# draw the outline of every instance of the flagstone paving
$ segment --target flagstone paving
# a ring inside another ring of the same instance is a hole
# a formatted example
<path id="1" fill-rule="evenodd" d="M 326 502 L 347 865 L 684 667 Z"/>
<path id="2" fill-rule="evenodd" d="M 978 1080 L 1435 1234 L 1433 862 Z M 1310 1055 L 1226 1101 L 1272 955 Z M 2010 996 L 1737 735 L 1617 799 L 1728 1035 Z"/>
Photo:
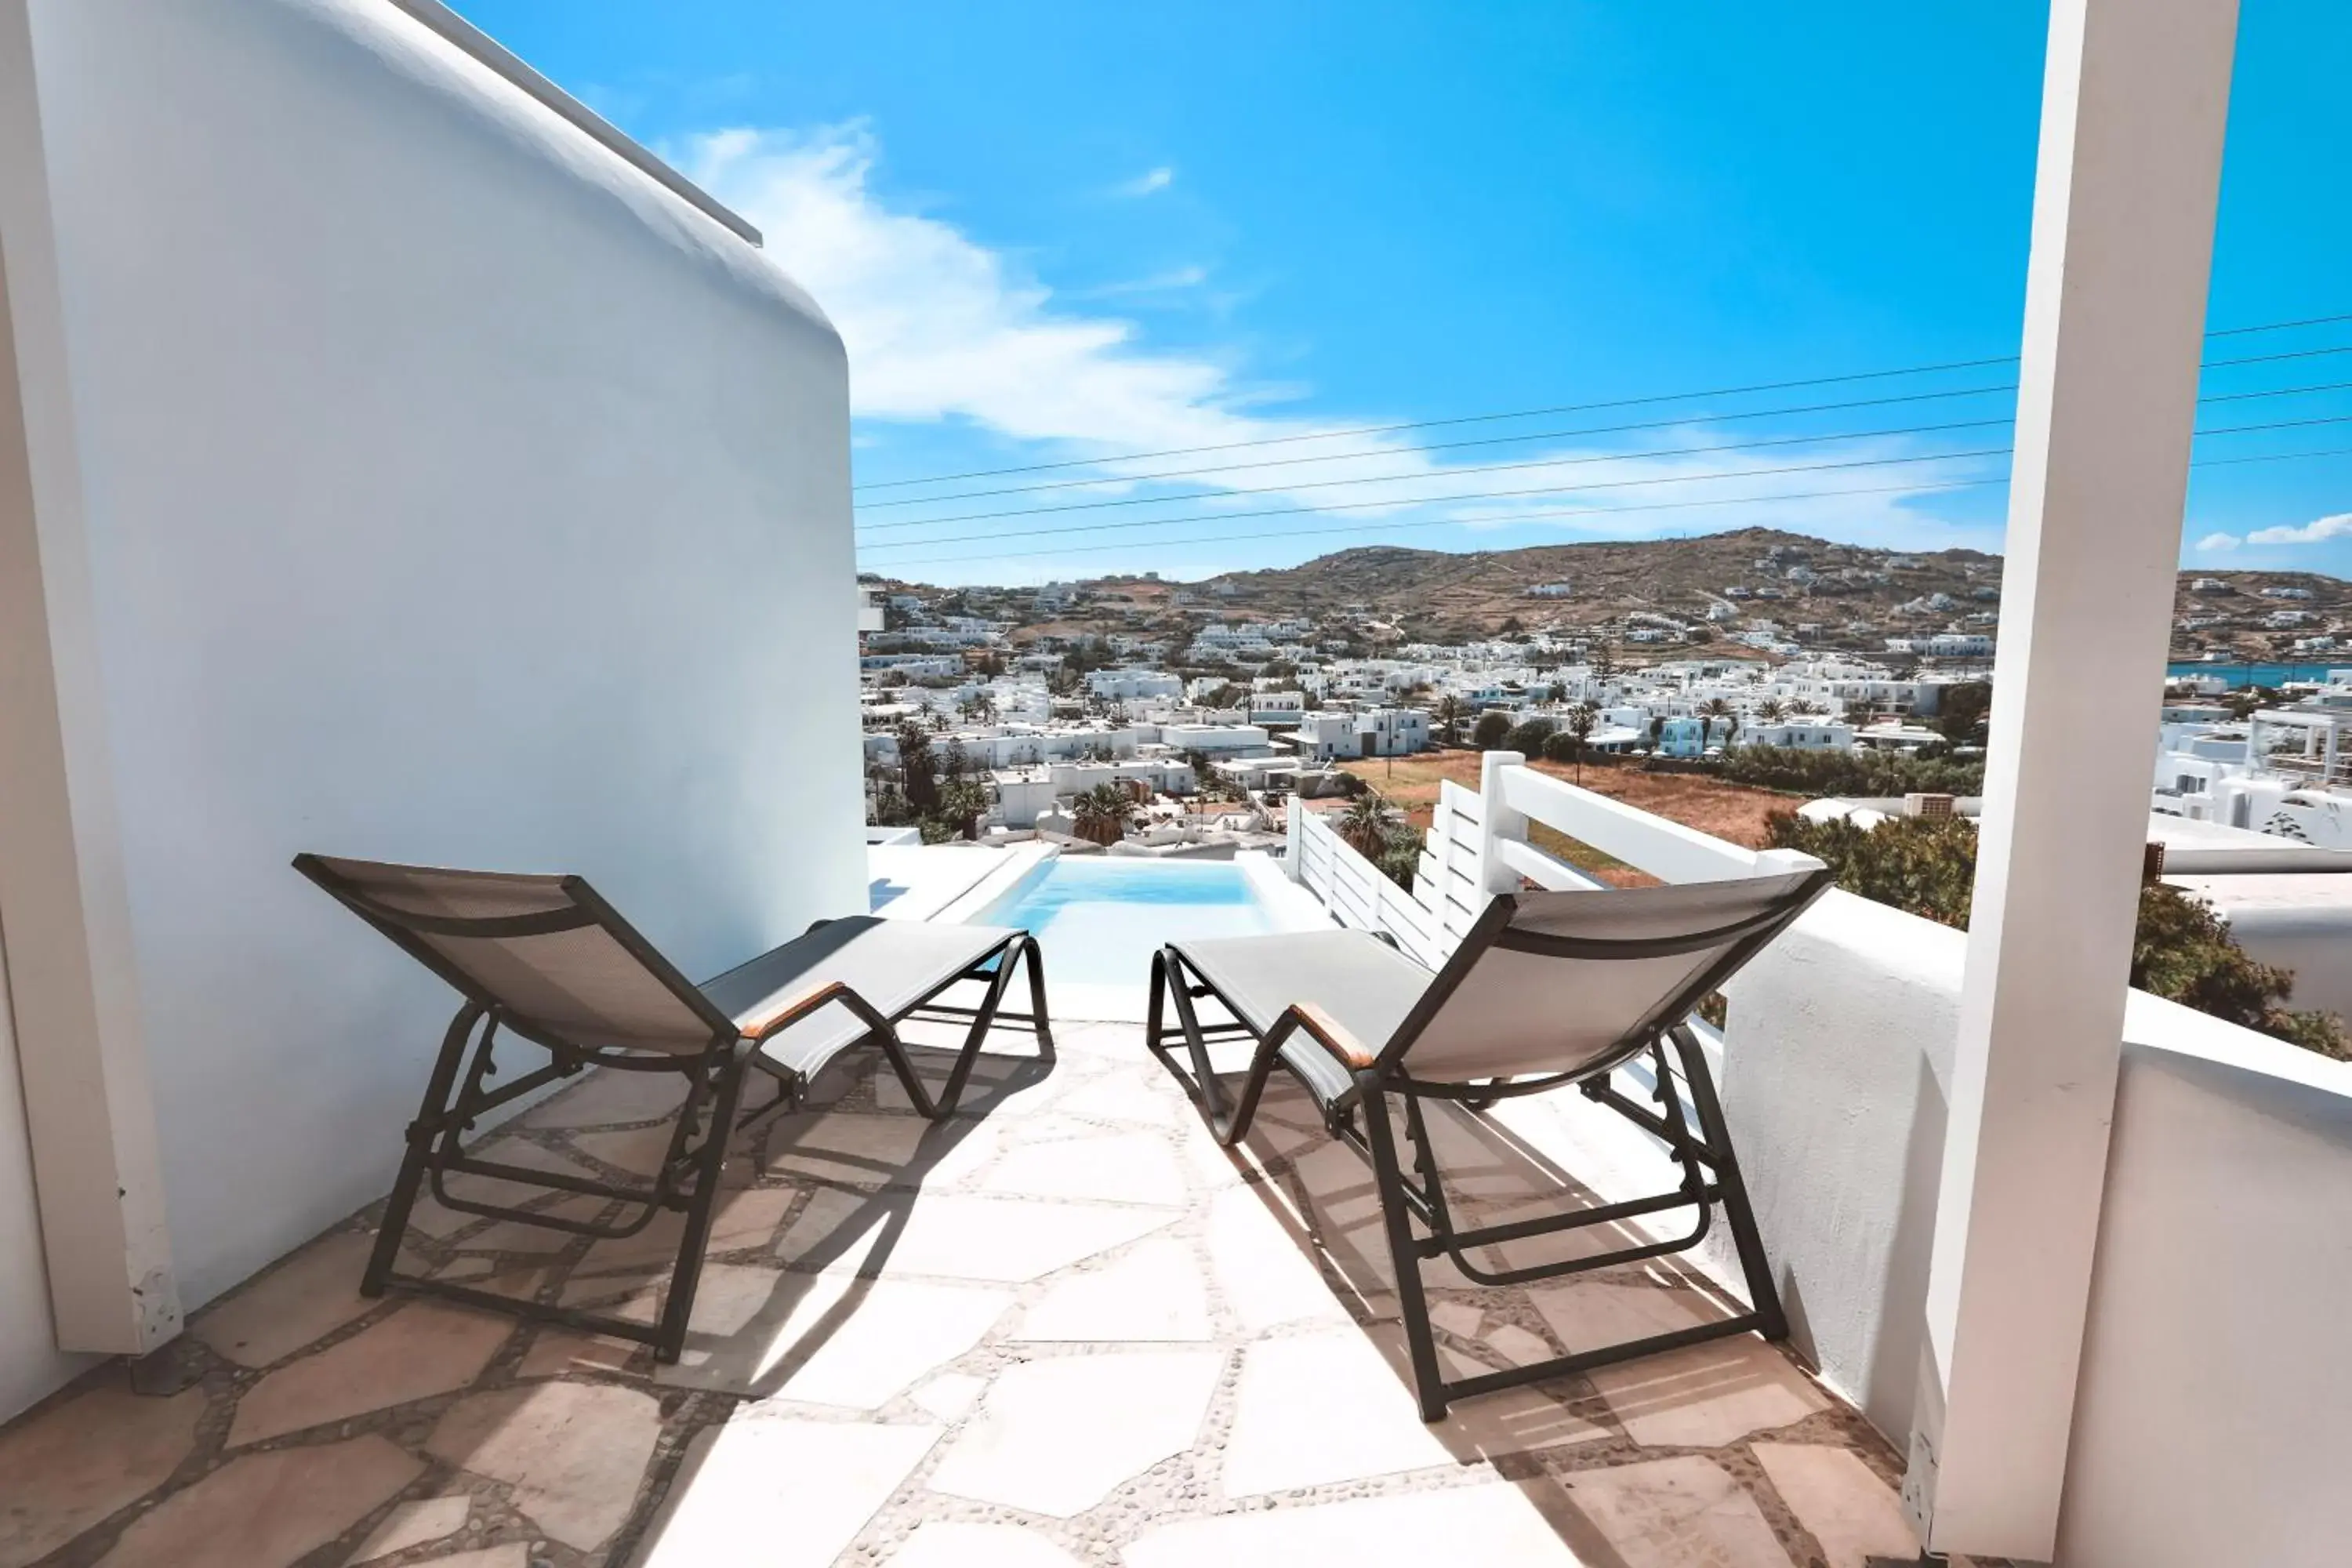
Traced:
<path id="1" fill-rule="evenodd" d="M 682 1361 L 658 1367 L 644 1346 L 447 1304 L 356 1293 L 376 1211 L 355 1216 L 195 1317 L 186 1351 L 198 1384 L 167 1399 L 132 1395 L 120 1366 L 100 1369 L 0 1432 L 0 1568 L 1234 1568 L 1466 1563 L 1621 1568 L 1859 1568 L 1916 1557 L 1892 1489 L 1900 1465 L 1884 1442 L 1778 1347 L 1737 1339 L 1459 1404 L 1443 1424 L 1419 1422 L 1370 1183 L 1296 1094 L 1271 1091 L 1248 1148 L 1217 1150 L 1128 1025 L 1069 1025 L 1050 1071 L 1012 1043 L 984 1058 L 955 1118 L 927 1126 L 890 1073 L 858 1062 L 820 1086 L 813 1110 L 768 1115 L 737 1136 Z M 1442 1359 L 1456 1377 L 1539 1360 L 1624 1332 L 1680 1325 L 1723 1310 L 1716 1286 L 1653 1265 L 1489 1292 L 1442 1264 L 1428 1269 Z M 406 1242 L 410 1266 L 497 1290 L 653 1321 L 679 1222 L 607 1242 L 467 1215 L 425 1200 Z M 492 1136 L 497 1158 L 546 1171 L 644 1172 L 663 1148 L 677 1093 L 660 1079 L 593 1074 Z M 1434 1117 L 1467 1213 L 1507 1215 L 1580 1188 L 1462 1110 Z M 468 1188 L 578 1218 L 588 1200 L 470 1177 Z"/>

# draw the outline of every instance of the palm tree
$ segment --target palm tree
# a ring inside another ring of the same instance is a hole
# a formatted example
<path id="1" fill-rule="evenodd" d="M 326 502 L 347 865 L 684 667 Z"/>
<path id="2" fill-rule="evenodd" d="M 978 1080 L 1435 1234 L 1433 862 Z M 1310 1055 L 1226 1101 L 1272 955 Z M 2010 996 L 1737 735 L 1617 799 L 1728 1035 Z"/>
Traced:
<path id="1" fill-rule="evenodd" d="M 1460 705 L 1457 697 L 1449 693 L 1441 700 L 1437 708 L 1440 732 L 1444 744 L 1450 746 L 1457 744 Z"/>
<path id="2" fill-rule="evenodd" d="M 1337 829 L 1343 840 L 1367 858 L 1377 860 L 1387 848 L 1390 833 L 1395 822 L 1395 812 L 1377 792 L 1368 788 L 1349 804 L 1339 818 Z"/>
<path id="3" fill-rule="evenodd" d="M 1126 791 L 1114 783 L 1103 783 L 1075 797 L 1073 806 L 1073 826 L 1075 836 L 1106 846 L 1120 843 L 1135 816 L 1133 802 Z"/>
<path id="4" fill-rule="evenodd" d="M 1565 731 L 1573 740 L 1577 783 L 1580 785 L 1585 746 L 1599 719 L 1598 710 L 1591 702 L 1580 702 L 1568 709 L 1564 721 Z"/>
<path id="5" fill-rule="evenodd" d="M 1726 744 L 1727 749 L 1732 736 L 1736 735 L 1738 726 L 1738 713 L 1724 698 L 1712 698 L 1699 708 L 1699 716 L 1710 721 L 1710 731 L 1714 721 L 1721 720 L 1727 723 Z"/>
<path id="6" fill-rule="evenodd" d="M 1779 722 L 1785 713 L 1781 704 L 1777 699 L 1766 699 L 1757 709 L 1757 717 L 1763 722 L 1768 724 Z"/>

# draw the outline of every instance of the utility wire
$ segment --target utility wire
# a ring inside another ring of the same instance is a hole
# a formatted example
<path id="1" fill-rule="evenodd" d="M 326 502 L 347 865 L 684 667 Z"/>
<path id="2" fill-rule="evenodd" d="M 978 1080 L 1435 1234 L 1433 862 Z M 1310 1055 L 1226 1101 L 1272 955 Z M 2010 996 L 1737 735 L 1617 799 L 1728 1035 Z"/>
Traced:
<path id="1" fill-rule="evenodd" d="M 1720 396 L 1787 390 L 2016 363 L 2020 356 L 2013 354 L 1892 369 L 1518 410 L 1302 433 L 1297 435 L 1112 456 L 1097 457 L 856 485 L 854 490 L 874 490 L 1150 459 L 1423 428 L 1430 428 Z M 2207 332 L 2208 340 L 2352 321 L 2351 312 L 2287 321 L 2261 323 Z"/>
<path id="2" fill-rule="evenodd" d="M 1384 497 L 1365 500 L 1041 529 L 998 531 L 872 543 L 870 550 L 900 550 L 994 539 L 1015 539 L 1063 533 L 1130 529 L 1355 510 L 1434 505 L 1669 483 L 1700 483 L 1727 478 L 1968 458 L 2007 453 L 2008 447 L 1964 452 L 1937 452 L 1843 462 L 1754 469 L 1711 475 L 1675 475 L 1576 485 L 1558 485 L 1423 497 Z M 2007 425 L 2006 417 L 1876 431 L 1837 433 L 1631 454 L 1612 454 L 1464 468 L 1412 478 L 1436 479 L 1463 474 L 1670 458 L 1836 441 L 1938 433 Z M 2235 435 L 2352 421 L 2351 415 L 2197 430 L 2197 437 Z M 1127 504 L 1121 500 L 1024 510 L 929 521 L 945 522 L 1049 515 Z M 1355 479 L 1230 494 L 1281 494 L 1325 485 L 1393 482 L 1389 480 Z M 2286 392 L 2233 396 L 2284 395 Z"/>
<path id="3" fill-rule="evenodd" d="M 1684 415 L 1664 419 L 1430 443 L 1364 452 L 1340 452 L 1213 465 L 1142 474 L 1066 479 L 920 497 L 906 497 L 864 503 L 864 511 L 1073 489 L 1141 484 L 1301 465 L 1397 458 L 1433 452 L 1599 435 L 1793 416 L 1836 411 L 2015 392 L 2018 384 L 2013 381 L 1978 386 L 1738 412 Z M 2211 369 L 2352 353 L 2352 343 L 2208 363 L 2203 368 Z M 890 528 L 944 519 L 927 519 L 901 523 L 871 524 L 868 528 Z M 2254 393 L 2231 395 L 2238 397 L 2274 395 Z M 2227 401 L 2221 396 L 2202 401 Z"/>
<path id="4" fill-rule="evenodd" d="M 1519 513 L 1500 521 L 1513 523 L 1570 517 L 1769 504 L 1790 501 L 1883 494 L 1916 494 L 2006 484 L 2008 475 L 1986 479 L 1774 494 Z M 1105 545 L 1053 547 L 1024 552 L 986 552 L 882 563 L 891 570 L 976 562 L 1066 555 L 1134 548 L 1137 542 L 1124 541 Z M 1292 531 L 1284 538 L 1348 535 L 1463 526 L 1458 519 L 1434 519 L 1386 523 L 1351 523 L 1334 528 Z M 2305 451 L 2193 460 L 2192 469 L 2352 455 L 2352 445 Z M 1263 530 L 1147 542 L 1162 548 L 1264 539 Z"/>

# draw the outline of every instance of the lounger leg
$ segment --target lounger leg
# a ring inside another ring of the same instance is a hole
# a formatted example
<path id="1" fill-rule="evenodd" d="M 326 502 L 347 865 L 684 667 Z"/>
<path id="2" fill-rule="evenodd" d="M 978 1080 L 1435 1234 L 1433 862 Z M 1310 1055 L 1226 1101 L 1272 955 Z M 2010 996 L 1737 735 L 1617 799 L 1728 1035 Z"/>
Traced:
<path id="1" fill-rule="evenodd" d="M 1043 970 L 1042 947 L 1033 939 L 1025 939 L 1019 944 L 1021 956 L 1026 965 L 1035 1037 L 1041 1059 L 1051 1064 L 1057 1059 L 1051 1030 L 1046 984 Z"/>
<path id="2" fill-rule="evenodd" d="M 1024 941 L 1017 937 L 1003 951 L 984 999 L 975 1015 L 938 1102 L 935 1120 L 944 1120 L 953 1112 L 982 1047 L 992 1027 Z"/>
<path id="3" fill-rule="evenodd" d="M 1222 1102 L 1222 1091 L 1209 1057 L 1181 962 L 1172 953 L 1163 952 L 1160 959 L 1168 994 L 1172 1000 L 1192 1064 L 1197 1108 L 1222 1142 L 1226 1137 L 1225 1111 Z"/>
<path id="4" fill-rule="evenodd" d="M 1361 1110 L 1395 1275 L 1399 1301 L 1415 1380 L 1421 1415 L 1425 1422 L 1442 1421 L 1447 1413 L 1448 1398 L 1437 1358 L 1394 1139 L 1386 1097 L 1376 1069 L 1357 1073 Z"/>
<path id="5" fill-rule="evenodd" d="M 716 1105 L 698 1109 L 691 1093 L 682 1115 L 704 1117 L 704 1143 L 698 1152 L 696 1187 L 690 1199 L 655 1351 L 656 1361 L 673 1364 L 680 1359 L 720 1188 L 720 1180 L 732 1132 L 745 1068 L 740 1057 L 722 1063 L 713 1088 Z"/>
<path id="6" fill-rule="evenodd" d="M 917 1112 L 928 1120 L 938 1120 L 940 1113 L 936 1110 L 931 1097 L 916 1072 L 895 1029 L 882 1028 L 876 1031 L 877 1042 L 908 1094 Z"/>
<path id="7" fill-rule="evenodd" d="M 479 1004 L 468 1003 L 460 1008 L 446 1032 L 416 1120 L 407 1128 L 407 1148 L 360 1288 L 362 1295 L 373 1298 L 383 1294 L 426 1170 L 430 1152 L 449 1110 L 452 1092 L 473 1031 L 486 1011 Z"/>
<path id="8" fill-rule="evenodd" d="M 1789 1338 L 1790 1329 L 1738 1162 L 1730 1134 L 1698 1041 L 1686 1026 L 1671 1032 L 1699 1122 L 1700 1138 L 1711 1150 L 1714 1176 L 1747 1283 L 1759 1331 L 1767 1340 L 1780 1341 Z"/>

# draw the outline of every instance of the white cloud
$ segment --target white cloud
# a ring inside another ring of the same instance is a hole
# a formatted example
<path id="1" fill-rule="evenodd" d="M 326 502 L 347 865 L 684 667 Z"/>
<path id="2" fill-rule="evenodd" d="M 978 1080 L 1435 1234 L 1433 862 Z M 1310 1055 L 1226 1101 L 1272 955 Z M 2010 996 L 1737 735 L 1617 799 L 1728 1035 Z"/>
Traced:
<path id="1" fill-rule="evenodd" d="M 2275 544 L 2284 545 L 2317 543 L 2338 538 L 2352 538 L 2352 513 L 2339 513 L 2320 518 L 2304 525 L 2273 527 L 2254 531 L 2247 535 L 2246 542 L 2258 545 Z"/>
<path id="2" fill-rule="evenodd" d="M 2225 532 L 2217 531 L 2205 535 L 2197 541 L 2194 547 L 2199 552 L 2221 552 L 2237 550 L 2242 542 L 2237 536 Z"/>
<path id="3" fill-rule="evenodd" d="M 1162 165 L 1153 168 L 1131 180 L 1120 184 L 1113 188 L 1113 194 L 1123 197 L 1137 198 L 1155 194 L 1167 188 L 1174 182 L 1175 172 L 1171 166 Z"/>
<path id="4" fill-rule="evenodd" d="M 849 124 L 810 132 L 735 129 L 694 139 L 683 163 L 688 174 L 763 230 L 771 255 L 821 303 L 848 346 L 854 413 L 866 422 L 966 422 L 1056 458 L 1096 457 L 1090 467 L 1037 478 L 1093 485 L 953 504 L 953 513 L 1069 506 L 1143 491 L 1155 474 L 1225 463 L 1273 464 L 1183 479 L 1156 492 L 1192 500 L 1183 521 L 1101 534 L 1007 539 L 1006 552 L 1132 538 L 1140 551 L 1204 534 L 1234 535 L 1240 520 L 1218 515 L 1292 505 L 1337 510 L 1297 520 L 1302 531 L 1427 517 L 1483 532 L 1522 524 L 1587 535 L 1641 536 L 1768 523 L 1906 547 L 1978 542 L 1915 510 L 1916 492 L 1982 471 L 1956 460 L 1842 468 L 1831 465 L 1912 457 L 1916 448 L 1891 440 L 1842 440 L 1749 451 L 1708 450 L 1743 437 L 1718 429 L 1662 430 L 1635 448 L 1561 442 L 1472 448 L 1452 457 L 1418 444 L 1417 432 L 1349 433 L 1347 426 L 1385 421 L 1317 422 L 1264 413 L 1276 393 L 1240 379 L 1238 353 L 1152 349 L 1131 322 L 1055 293 L 1013 258 L 984 246 L 951 224 L 886 200 L 872 185 L 880 149 L 866 127 Z M 1158 518 L 1161 509 L 1108 509 L 871 535 L 874 549 L 948 534 L 1066 528 Z M 1607 511 L 1544 520 L 1526 513 L 1761 495 L 1787 497 L 1766 507 Z M 1119 455 L 1310 437 L 1316 441 L 1134 462 Z M 1445 534 L 1370 533 L 1360 542 L 1444 545 Z M 1134 286 L 1177 288 L 1199 281 L 1189 268 Z M 1539 489 L 1555 493 L 1465 501 L 1467 494 Z M 1254 522 L 1270 540 L 1290 531 L 1285 516 Z M 1881 493 L 1815 500 L 1790 492 L 1864 489 Z M 1738 479 L 1746 471 L 1811 465 L 1815 471 Z M 1334 550 L 1360 541 L 1330 532 L 1314 542 Z M 1420 480 L 1372 488 L 1331 480 Z M 942 552 L 967 555 L 982 546 L 958 542 Z M 1556 493 L 1568 486 L 1606 487 L 1587 495 Z M 1434 430 L 1434 440 L 1486 433 Z M 1465 471 L 1542 460 L 1548 466 Z"/>

